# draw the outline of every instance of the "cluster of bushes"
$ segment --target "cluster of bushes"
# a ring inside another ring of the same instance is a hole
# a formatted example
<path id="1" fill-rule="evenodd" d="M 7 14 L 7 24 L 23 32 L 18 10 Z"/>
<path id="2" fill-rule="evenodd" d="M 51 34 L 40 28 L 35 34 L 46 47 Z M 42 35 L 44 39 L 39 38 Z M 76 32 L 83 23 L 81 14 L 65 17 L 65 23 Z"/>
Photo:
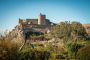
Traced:
<path id="1" fill-rule="evenodd" d="M 50 31 L 48 37 L 49 35 L 52 39 L 52 37 L 56 38 L 60 38 L 60 39 L 64 38 L 65 41 L 67 41 L 67 37 L 71 38 L 69 37 L 71 37 L 71 33 L 74 35 L 80 35 L 84 36 L 86 34 L 86 30 L 85 29 L 82 25 L 81 23 L 77 22 L 71 22 L 71 23 L 67 21 L 63 22 L 61 22 L 59 27 L 59 25 L 57 25 L 52 27 Z"/>
<path id="2" fill-rule="evenodd" d="M 73 57 L 70 57 L 78 60 L 90 60 L 90 46 L 87 45 L 87 46 L 83 44 L 80 44 L 76 42 L 70 42 L 64 45 L 66 46 L 64 46 L 68 51 L 68 53 Z"/>
<path id="3" fill-rule="evenodd" d="M 63 55 L 57 54 L 53 57 L 56 59 L 65 59 L 65 57 Z"/>
<path id="4" fill-rule="evenodd" d="M 79 49 L 83 47 L 84 47 L 84 45 L 78 44 L 74 42 L 75 43 L 70 42 L 66 44 L 65 47 L 68 51 L 68 53 L 72 55 L 72 58 L 76 58 L 76 54 L 78 50 Z"/>
<path id="5" fill-rule="evenodd" d="M 65 42 L 64 48 L 59 47 L 55 45 L 54 45 L 53 44 L 53 43 L 51 43 L 47 44 L 49 43 L 46 44 L 47 46 L 43 48 L 38 47 L 36 46 L 38 45 L 33 45 L 37 47 L 36 49 L 32 49 L 34 48 L 29 44 L 26 44 L 26 42 L 22 49 L 21 51 L 17 51 L 19 50 L 19 46 L 11 40 L 9 40 L 6 38 L 0 37 L 0 60 L 11 60 L 9 59 L 14 60 L 48 60 L 50 56 L 50 58 L 60 59 L 73 58 L 79 60 L 90 60 L 90 40 L 84 37 L 83 37 L 85 33 L 86 35 L 85 29 L 86 28 L 82 27 L 81 23 L 77 22 L 71 22 L 73 23 L 67 22 L 61 22 L 61 26 L 57 25 L 54 27 L 52 27 L 50 32 L 49 35 L 51 37 L 63 39 L 64 44 Z M 30 37 L 37 38 L 37 35 L 40 39 L 39 34 L 42 38 L 43 33 L 33 32 L 28 32 L 24 35 L 26 35 L 26 39 Z M 72 38 L 71 39 L 71 35 L 75 36 L 78 35 L 82 35 L 75 38 L 77 39 Z M 65 47 L 67 50 L 68 51 L 65 51 Z M 55 41 L 54 44 L 57 44 L 56 43 Z M 85 42 L 84 43 L 84 44 L 81 43 Z M 31 35 L 33 36 L 30 36 Z"/>
<path id="6" fill-rule="evenodd" d="M 90 47 L 86 47 L 88 46 L 84 47 L 78 50 L 77 54 L 77 58 L 75 59 L 80 60 L 90 60 Z"/>
<path id="7" fill-rule="evenodd" d="M 80 36 L 79 35 L 76 39 L 76 41 L 79 41 L 77 42 L 82 41 L 87 41 L 87 38 Z"/>
<path id="8" fill-rule="evenodd" d="M 30 48 L 23 50 L 18 53 L 17 55 L 17 59 L 15 60 L 48 60 L 49 56 L 50 56 L 50 52 L 46 51 L 44 51 L 40 50 L 40 51 L 35 49 L 31 49 Z"/>
<path id="9" fill-rule="evenodd" d="M 6 38 L 2 39 L 4 38 L 0 38 L 0 60 L 11 60 L 9 59 L 13 60 L 17 57 L 15 55 L 18 53 L 19 47 L 16 43 L 10 40 L 9 40 Z"/>
<path id="10" fill-rule="evenodd" d="M 12 41 L 0 39 L 0 60 L 48 60 L 49 56 L 50 56 L 50 52 L 43 50 L 41 50 L 33 49 L 32 46 L 31 46 L 27 44 L 25 44 L 25 46 L 21 49 L 23 50 L 19 51 L 19 48 L 17 44 Z"/>
<path id="11" fill-rule="evenodd" d="M 34 49 L 33 48 L 33 47 L 27 43 L 26 42 L 22 48 L 22 50 L 24 50 L 28 48 Z"/>
<path id="12" fill-rule="evenodd" d="M 15 60 L 16 58 L 16 56 L 19 51 L 21 46 L 22 46 L 24 38 L 24 36 L 21 36 L 20 38 L 20 40 L 21 38 L 20 43 L 17 43 L 14 39 L 16 38 L 10 39 L 13 37 L 9 36 L 8 32 L 7 34 L 7 29 L 4 33 L 4 37 L 1 33 L 0 36 L 0 60 Z"/>
<path id="13" fill-rule="evenodd" d="M 60 47 L 60 46 L 51 45 L 54 43 L 46 43 L 45 45 L 47 46 L 42 49 L 50 51 L 50 58 L 61 59 L 66 59 L 64 58 L 69 57 L 67 56 L 68 52 L 66 51 L 65 50 L 65 49 Z"/>
<path id="14" fill-rule="evenodd" d="M 72 59 L 73 58 L 79 60 L 90 60 L 90 40 L 88 37 L 87 39 L 85 35 L 87 35 L 85 28 L 83 27 L 81 23 L 77 22 L 73 22 L 71 23 L 67 21 L 64 22 L 61 22 L 59 27 L 59 25 L 57 25 L 55 26 L 51 28 L 51 29 L 48 36 L 51 36 L 49 37 L 53 38 L 51 37 L 58 38 L 62 39 L 64 44 L 65 44 L 64 47 L 65 48 L 67 49 L 69 56 L 70 54 Z M 64 57 L 62 55 L 58 54 L 54 57 L 57 58 L 59 58 Z M 64 54 L 63 52 L 62 54 Z"/>

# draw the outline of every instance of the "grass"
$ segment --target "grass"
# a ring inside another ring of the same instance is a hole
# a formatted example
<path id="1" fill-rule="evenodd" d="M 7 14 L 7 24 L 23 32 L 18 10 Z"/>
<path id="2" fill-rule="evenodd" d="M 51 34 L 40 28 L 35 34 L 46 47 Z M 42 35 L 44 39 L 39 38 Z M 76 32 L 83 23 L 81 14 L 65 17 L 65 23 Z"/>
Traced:
<path id="1" fill-rule="evenodd" d="M 38 47 L 37 44 L 34 44 L 34 47 Z"/>

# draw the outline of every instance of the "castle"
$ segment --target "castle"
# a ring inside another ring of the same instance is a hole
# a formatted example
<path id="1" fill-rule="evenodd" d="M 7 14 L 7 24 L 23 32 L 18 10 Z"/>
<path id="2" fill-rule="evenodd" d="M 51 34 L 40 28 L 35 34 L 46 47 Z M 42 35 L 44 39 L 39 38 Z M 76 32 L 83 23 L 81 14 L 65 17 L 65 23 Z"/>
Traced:
<path id="1" fill-rule="evenodd" d="M 15 27 L 19 27 L 17 28 L 25 33 L 30 31 L 35 32 L 39 32 L 46 33 L 49 28 L 50 30 L 50 27 L 57 25 L 51 22 L 47 19 L 46 20 L 46 15 L 42 15 L 40 12 L 40 16 L 39 14 L 38 19 L 21 19 L 19 18 L 18 22 L 18 26 Z"/>

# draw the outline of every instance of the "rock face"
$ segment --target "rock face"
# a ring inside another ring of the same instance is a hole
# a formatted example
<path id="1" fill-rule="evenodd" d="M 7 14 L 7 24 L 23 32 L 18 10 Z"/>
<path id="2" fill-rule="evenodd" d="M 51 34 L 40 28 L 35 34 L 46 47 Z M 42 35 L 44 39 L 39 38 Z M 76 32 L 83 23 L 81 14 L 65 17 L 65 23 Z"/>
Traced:
<path id="1" fill-rule="evenodd" d="M 85 23 L 87 24 L 82 24 L 82 26 L 84 26 L 86 28 L 90 27 L 90 23 Z"/>
<path id="2" fill-rule="evenodd" d="M 25 42 L 25 36 L 22 30 L 19 29 L 17 25 L 11 32 L 8 32 L 10 33 L 6 35 L 8 39 L 13 41 L 17 43 L 20 48 L 21 49 L 19 49 L 20 51 L 23 46 Z"/>
<path id="3" fill-rule="evenodd" d="M 85 23 L 87 24 L 82 24 L 82 26 L 84 26 L 86 30 L 87 34 L 90 34 L 90 23 Z"/>

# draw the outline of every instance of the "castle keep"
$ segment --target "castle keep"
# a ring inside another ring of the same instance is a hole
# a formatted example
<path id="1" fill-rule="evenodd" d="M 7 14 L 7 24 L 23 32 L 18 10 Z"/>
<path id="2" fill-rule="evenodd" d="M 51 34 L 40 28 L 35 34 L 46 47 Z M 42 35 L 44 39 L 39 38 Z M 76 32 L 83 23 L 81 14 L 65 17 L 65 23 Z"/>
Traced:
<path id="1" fill-rule="evenodd" d="M 17 28 L 25 33 L 26 32 L 32 31 L 33 32 L 43 32 L 43 33 L 47 32 L 48 29 L 51 29 L 49 28 L 55 25 L 55 24 L 51 22 L 47 19 L 46 20 L 46 15 L 42 15 L 40 12 L 40 16 L 39 14 L 38 19 L 21 19 L 19 18 L 18 22 L 18 26 L 15 27 L 19 27 Z"/>

